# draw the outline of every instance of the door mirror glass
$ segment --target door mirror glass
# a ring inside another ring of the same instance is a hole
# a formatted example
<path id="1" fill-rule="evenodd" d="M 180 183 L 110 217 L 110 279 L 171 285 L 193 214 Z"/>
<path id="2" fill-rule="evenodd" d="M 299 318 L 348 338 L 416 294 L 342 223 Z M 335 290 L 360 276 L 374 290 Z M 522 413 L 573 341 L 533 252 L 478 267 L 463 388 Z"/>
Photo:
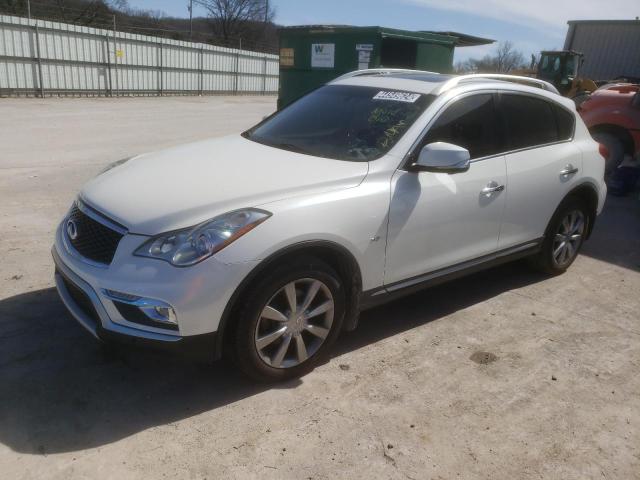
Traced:
<path id="1" fill-rule="evenodd" d="M 412 165 L 412 169 L 418 171 L 426 171 L 442 173 L 455 173 L 467 171 L 470 165 L 470 154 L 468 150 L 462 147 L 453 144 L 442 142 L 436 142 L 425 145 L 422 149 L 416 162 Z"/>

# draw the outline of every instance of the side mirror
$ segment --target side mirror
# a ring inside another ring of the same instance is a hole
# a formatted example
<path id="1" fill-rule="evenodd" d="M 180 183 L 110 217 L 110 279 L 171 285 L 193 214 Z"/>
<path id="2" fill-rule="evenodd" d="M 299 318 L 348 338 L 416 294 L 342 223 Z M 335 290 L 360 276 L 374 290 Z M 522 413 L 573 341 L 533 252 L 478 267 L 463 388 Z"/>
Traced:
<path id="1" fill-rule="evenodd" d="M 470 154 L 468 150 L 462 147 L 453 144 L 442 142 L 434 142 L 423 147 L 416 162 L 411 165 L 411 171 L 425 171 L 441 173 L 455 173 L 464 172 L 468 170 L 470 166 Z"/>

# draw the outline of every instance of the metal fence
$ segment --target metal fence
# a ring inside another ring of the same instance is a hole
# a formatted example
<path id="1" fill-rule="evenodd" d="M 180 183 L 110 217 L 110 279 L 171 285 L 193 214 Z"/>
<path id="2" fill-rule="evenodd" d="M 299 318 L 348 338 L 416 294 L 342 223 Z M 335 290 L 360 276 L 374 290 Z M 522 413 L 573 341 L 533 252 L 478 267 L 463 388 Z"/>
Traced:
<path id="1" fill-rule="evenodd" d="M 278 56 L 242 50 L 167 39 L 47 21 L 0 15 L 0 95 L 35 95 L 39 96 L 66 95 L 97 95 L 102 96 L 149 95 L 268 94 L 276 93 L 278 88 Z"/>

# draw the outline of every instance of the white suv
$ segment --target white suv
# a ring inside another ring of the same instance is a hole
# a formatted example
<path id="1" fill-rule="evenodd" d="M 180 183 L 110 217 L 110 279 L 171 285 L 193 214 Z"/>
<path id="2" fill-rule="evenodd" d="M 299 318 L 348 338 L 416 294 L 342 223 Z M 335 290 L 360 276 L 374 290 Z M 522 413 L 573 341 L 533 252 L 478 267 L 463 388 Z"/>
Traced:
<path id="1" fill-rule="evenodd" d="M 460 275 L 528 255 L 545 272 L 562 273 L 574 260 L 602 208 L 606 193 L 602 152 L 575 111 L 573 102 L 559 96 L 551 85 L 533 79 L 492 76 L 451 76 L 405 70 L 371 70 L 350 73 L 311 93 L 241 135 L 213 139 L 140 156 L 114 166 L 88 183 L 57 230 L 53 251 L 59 295 L 76 319 L 99 339 L 121 339 L 201 349 L 214 358 L 230 352 L 242 370 L 257 379 L 276 380 L 300 375 L 317 363 L 343 329 L 354 329 L 361 310 Z"/>

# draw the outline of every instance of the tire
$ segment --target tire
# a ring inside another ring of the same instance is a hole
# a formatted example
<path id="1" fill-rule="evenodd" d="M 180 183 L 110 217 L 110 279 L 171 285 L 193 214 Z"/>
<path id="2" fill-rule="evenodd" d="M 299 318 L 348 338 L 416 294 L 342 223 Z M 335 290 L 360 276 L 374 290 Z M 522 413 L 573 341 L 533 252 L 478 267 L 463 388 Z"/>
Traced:
<path id="1" fill-rule="evenodd" d="M 252 379 L 262 382 L 277 382 L 299 377 L 312 370 L 325 356 L 341 331 L 345 310 L 345 290 L 340 277 L 329 265 L 314 257 L 304 257 L 277 266 L 255 281 L 239 301 L 243 304 L 239 311 L 234 332 L 233 351 L 234 360 L 241 371 Z"/>
<path id="2" fill-rule="evenodd" d="M 564 273 L 575 260 L 584 242 L 591 220 L 591 216 L 584 202 L 580 198 L 569 197 L 557 209 L 548 225 L 540 252 L 530 259 L 533 267 L 542 272 L 555 275 Z"/>
<path id="3" fill-rule="evenodd" d="M 625 149 L 623 141 L 614 134 L 602 132 L 593 133 L 593 138 L 598 142 L 606 146 L 609 152 L 605 165 L 605 176 L 609 176 L 623 161 L 625 153 Z"/>

